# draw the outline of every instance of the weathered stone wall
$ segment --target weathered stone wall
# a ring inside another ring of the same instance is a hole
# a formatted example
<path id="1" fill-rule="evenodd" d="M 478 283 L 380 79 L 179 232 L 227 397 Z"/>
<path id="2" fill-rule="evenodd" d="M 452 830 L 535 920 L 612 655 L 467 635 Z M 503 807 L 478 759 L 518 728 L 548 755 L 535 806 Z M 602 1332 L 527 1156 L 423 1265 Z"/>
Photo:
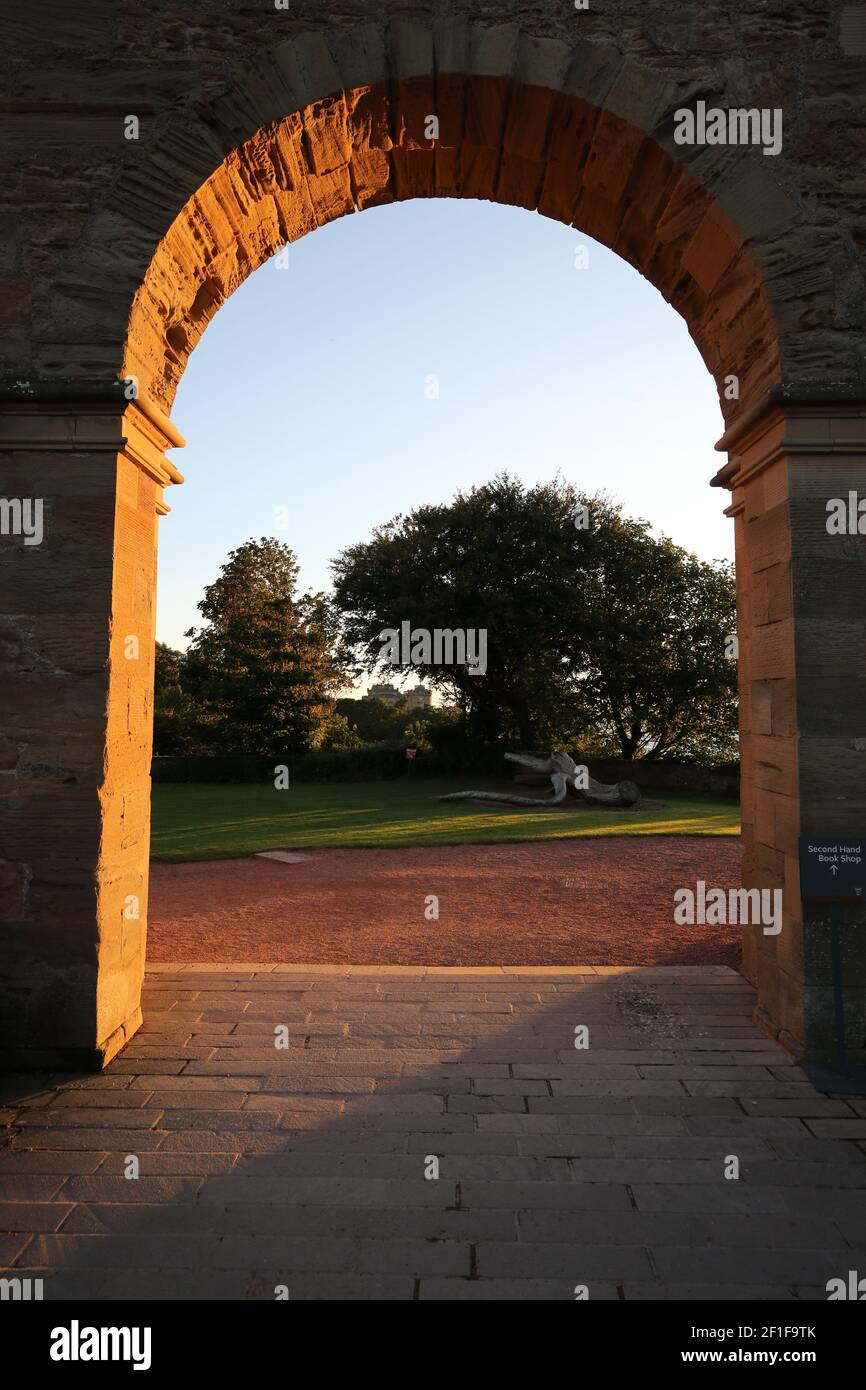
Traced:
<path id="1" fill-rule="evenodd" d="M 45 498 L 44 539 L 31 548 L 18 536 L 0 541 L 0 918 L 0 1047 L 7 1063 L 91 1065 L 108 1059 L 138 1026 L 146 931 L 157 524 L 164 484 L 181 478 L 164 457 L 165 446 L 183 441 L 168 425 L 129 402 L 124 414 L 108 402 L 73 408 L 24 402 L 0 411 L 0 495 Z"/>
<path id="2" fill-rule="evenodd" d="M 7 679 L 0 686 L 0 1007 L 16 1054 L 105 1061 L 136 1026 L 144 954 L 156 531 L 163 486 L 179 477 L 164 456 L 180 439 L 166 416 L 190 351 L 225 297 L 278 247 L 333 218 L 383 201 L 440 195 L 482 197 L 541 210 L 599 239 L 632 262 L 682 313 L 717 384 L 735 374 L 741 394 L 723 398 L 730 463 L 719 479 L 733 490 L 738 532 L 746 882 L 786 887 L 786 927 L 780 939 L 746 931 L 746 968 L 758 984 L 763 1020 L 793 1047 L 819 1055 L 829 1047 L 827 938 L 822 914 L 800 909 L 796 845 L 798 834 L 866 830 L 863 682 L 847 668 L 862 657 L 863 546 L 828 548 L 820 511 L 831 490 L 866 482 L 864 312 L 866 6 L 830 0 L 734 0 L 722 6 L 649 0 L 600 0 L 578 13 L 571 3 L 304 3 L 279 11 L 266 0 L 155 0 L 126 7 L 109 0 L 47 0 L 35 7 L 0 0 L 7 56 L 0 95 L 0 495 L 45 497 L 48 529 L 40 547 L 5 544 L 0 552 L 0 662 Z M 713 106 L 782 108 L 784 144 L 778 158 L 738 146 L 680 147 L 673 141 L 674 111 L 701 98 Z M 846 937 L 850 1036 L 865 1037 L 866 956 L 859 927 Z M 431 149 L 423 127 L 428 114 L 440 117 L 441 137 Z M 141 397 L 130 403 L 117 378 L 135 376 Z M 141 655 L 127 656 L 127 637 L 137 637 Z"/>
<path id="3" fill-rule="evenodd" d="M 836 1050 L 828 904 L 804 904 L 800 898 L 799 837 L 866 836 L 866 699 L 866 629 L 862 618 L 866 565 L 863 538 L 828 535 L 826 502 L 831 497 L 847 498 L 849 488 L 866 497 L 866 406 L 799 407 L 766 411 L 752 423 L 730 433 L 731 458 L 723 473 L 734 494 L 729 512 L 736 521 L 744 884 L 783 890 L 784 920 L 779 936 L 748 929 L 743 935 L 745 973 L 758 984 L 760 1020 L 794 1050 L 832 1061 Z M 861 904 L 845 904 L 842 950 L 847 1050 L 861 1065 L 866 1063 L 866 914 Z"/>
<path id="4" fill-rule="evenodd" d="M 862 101 L 866 28 L 862 4 L 733 0 L 723 6 L 648 0 L 601 0 L 579 13 L 568 0 L 525 5 L 468 0 L 407 7 L 398 1 L 330 4 L 293 0 L 287 12 L 260 0 L 198 0 L 192 9 L 171 2 L 118 6 L 110 0 L 48 0 L 36 7 L 3 4 L 7 50 L 0 132 L 4 162 L 2 232 L 3 369 L 17 379 L 68 377 L 102 382 L 120 370 L 130 306 L 159 242 L 184 206 L 226 156 L 269 124 L 342 92 L 378 86 L 401 97 L 393 120 L 378 101 L 354 111 L 353 140 L 359 133 L 383 158 L 367 161 L 374 190 L 382 186 L 380 163 L 389 165 L 387 197 L 435 191 L 418 119 L 434 109 L 454 133 L 463 117 L 450 74 L 466 74 L 543 87 L 605 109 L 668 151 L 731 219 L 759 262 L 778 330 L 784 381 L 794 388 L 817 383 L 838 391 L 864 386 L 864 210 L 866 119 Z M 701 96 L 714 105 L 780 107 L 784 113 L 784 147 L 779 158 L 732 147 L 673 147 L 672 112 Z M 495 195 L 508 202 L 522 160 L 535 161 L 555 137 L 558 103 L 521 109 L 519 101 L 509 108 L 511 165 Z M 646 217 L 656 218 L 654 168 L 611 160 L 603 125 L 592 158 L 609 182 L 631 176 L 630 207 L 646 202 Z M 308 226 L 353 207 L 346 186 L 323 211 L 334 167 L 327 156 L 302 171 L 311 191 Z M 594 234 L 628 247 L 628 228 L 599 225 Z M 344 157 L 346 137 L 326 107 L 319 113 Z M 463 191 L 487 197 L 496 170 L 483 169 L 477 190 L 463 178 Z M 445 156 L 437 163 L 450 188 L 462 181 Z M 494 113 L 483 125 L 483 146 L 498 144 Z M 124 116 L 140 119 L 139 140 L 124 139 Z"/>

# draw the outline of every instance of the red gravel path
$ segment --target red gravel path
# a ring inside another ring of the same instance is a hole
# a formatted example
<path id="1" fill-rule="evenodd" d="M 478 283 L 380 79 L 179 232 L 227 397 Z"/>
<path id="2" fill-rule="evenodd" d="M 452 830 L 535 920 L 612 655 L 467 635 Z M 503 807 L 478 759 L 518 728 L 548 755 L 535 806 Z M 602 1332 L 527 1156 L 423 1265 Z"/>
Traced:
<path id="1" fill-rule="evenodd" d="M 156 961 L 475 965 L 486 964 L 738 964 L 739 934 L 737 927 L 676 926 L 673 921 L 673 892 L 703 879 L 710 886 L 728 888 L 740 883 L 740 840 L 732 837 L 655 836 L 642 838 L 612 837 L 535 843 L 392 849 L 321 849 L 305 853 L 302 862 L 288 864 L 257 858 L 174 865 L 155 863 L 151 866 L 148 959 Z M 439 920 L 425 920 L 425 898 L 439 895 Z"/>

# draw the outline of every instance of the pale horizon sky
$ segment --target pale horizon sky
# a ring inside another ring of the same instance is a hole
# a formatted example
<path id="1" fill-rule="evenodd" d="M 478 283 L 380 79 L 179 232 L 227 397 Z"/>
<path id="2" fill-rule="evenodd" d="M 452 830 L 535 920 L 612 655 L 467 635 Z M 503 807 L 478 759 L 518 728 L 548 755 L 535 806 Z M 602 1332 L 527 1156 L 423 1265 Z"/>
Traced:
<path id="1" fill-rule="evenodd" d="M 272 535 L 290 544 L 300 565 L 301 588 L 330 589 L 329 563 L 343 547 L 368 537 L 372 527 L 423 503 L 441 502 L 505 469 L 530 483 L 560 475 L 588 493 L 604 490 L 701 559 L 733 559 L 733 523 L 722 515 L 730 494 L 708 485 L 724 458 L 712 449 L 724 429 L 714 384 L 681 318 L 631 266 L 580 232 L 522 209 L 462 200 L 417 200 L 352 214 L 308 235 L 282 256 L 265 264 L 227 301 L 203 335 L 180 383 L 172 417 L 188 444 L 171 455 L 187 481 L 165 492 L 172 513 L 160 521 L 157 637 L 175 647 L 185 647 L 184 630 L 201 622 L 196 605 L 231 550 L 251 537 Z M 577 247 L 588 247 L 588 267 L 576 269 Z M 428 399 L 430 377 L 439 380 L 439 399 Z"/>

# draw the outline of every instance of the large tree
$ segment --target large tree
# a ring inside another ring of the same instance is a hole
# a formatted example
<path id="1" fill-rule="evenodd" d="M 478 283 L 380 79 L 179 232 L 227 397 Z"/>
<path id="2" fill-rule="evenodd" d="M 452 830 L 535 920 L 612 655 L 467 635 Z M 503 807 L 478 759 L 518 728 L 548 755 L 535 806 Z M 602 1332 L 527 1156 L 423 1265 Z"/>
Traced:
<path id="1" fill-rule="evenodd" d="M 737 668 L 727 655 L 727 639 L 736 629 L 735 580 L 731 564 L 702 562 L 664 538 L 652 537 L 644 522 L 601 525 L 588 545 L 595 562 L 582 571 L 583 599 L 589 610 L 588 631 L 583 621 L 576 624 L 575 647 L 582 654 L 570 673 L 580 680 L 583 700 L 594 712 L 599 733 L 626 759 L 672 755 L 709 762 L 725 761 L 737 756 Z"/>
<path id="2" fill-rule="evenodd" d="M 725 657 L 725 636 L 734 630 L 734 586 L 729 567 L 701 562 L 666 539 L 653 537 L 647 522 L 629 519 L 606 496 L 585 496 L 561 480 L 528 488 L 505 473 L 443 505 L 422 507 L 375 529 L 370 540 L 345 549 L 334 562 L 334 603 L 341 616 L 343 647 L 356 672 L 382 670 L 380 632 L 408 620 L 414 629 L 487 629 L 487 671 L 475 676 L 464 667 L 418 664 L 418 675 L 443 690 L 464 712 L 469 729 L 485 740 L 507 740 L 525 747 L 590 747 L 629 758 L 675 754 L 716 759 L 732 755 L 736 746 L 736 683 L 734 666 Z"/>
<path id="3" fill-rule="evenodd" d="M 333 697 L 342 680 L 332 655 L 333 637 L 328 606 L 322 595 L 297 592 L 298 566 L 290 547 L 271 538 L 250 540 L 233 551 L 198 605 L 206 624 L 185 634 L 191 639 L 186 662 L 186 684 L 200 707 L 213 751 L 257 754 L 277 758 L 321 744 L 345 722 L 335 718 Z"/>

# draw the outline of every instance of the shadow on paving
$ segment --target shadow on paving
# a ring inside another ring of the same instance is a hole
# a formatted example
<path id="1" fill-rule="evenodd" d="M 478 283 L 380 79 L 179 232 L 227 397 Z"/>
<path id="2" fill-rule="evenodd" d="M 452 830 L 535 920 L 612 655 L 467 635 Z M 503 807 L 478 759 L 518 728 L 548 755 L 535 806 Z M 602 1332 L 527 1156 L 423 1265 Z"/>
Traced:
<path id="1" fill-rule="evenodd" d="M 819 1094 L 786 1055 L 752 1024 L 753 990 L 723 966 L 579 973 L 562 969 L 461 971 L 379 968 L 161 967 L 148 977 L 144 1028 L 103 1076 L 10 1079 L 3 1095 L 12 1135 L 0 1152 L 0 1251 L 5 1276 L 44 1278 L 46 1299 L 272 1299 L 281 1284 L 293 1299 L 572 1299 L 583 1284 L 592 1299 L 825 1299 L 827 1280 L 866 1267 L 866 1105 Z M 288 1026 L 289 1048 L 275 1048 L 275 1028 Z M 589 1050 L 573 1045 L 581 1024 L 589 1027 Z M 731 1155 L 740 1160 L 739 1180 L 724 1178 Z M 124 1177 L 129 1155 L 139 1158 L 140 1177 Z M 436 1158 L 439 1179 L 424 1178 Z"/>

